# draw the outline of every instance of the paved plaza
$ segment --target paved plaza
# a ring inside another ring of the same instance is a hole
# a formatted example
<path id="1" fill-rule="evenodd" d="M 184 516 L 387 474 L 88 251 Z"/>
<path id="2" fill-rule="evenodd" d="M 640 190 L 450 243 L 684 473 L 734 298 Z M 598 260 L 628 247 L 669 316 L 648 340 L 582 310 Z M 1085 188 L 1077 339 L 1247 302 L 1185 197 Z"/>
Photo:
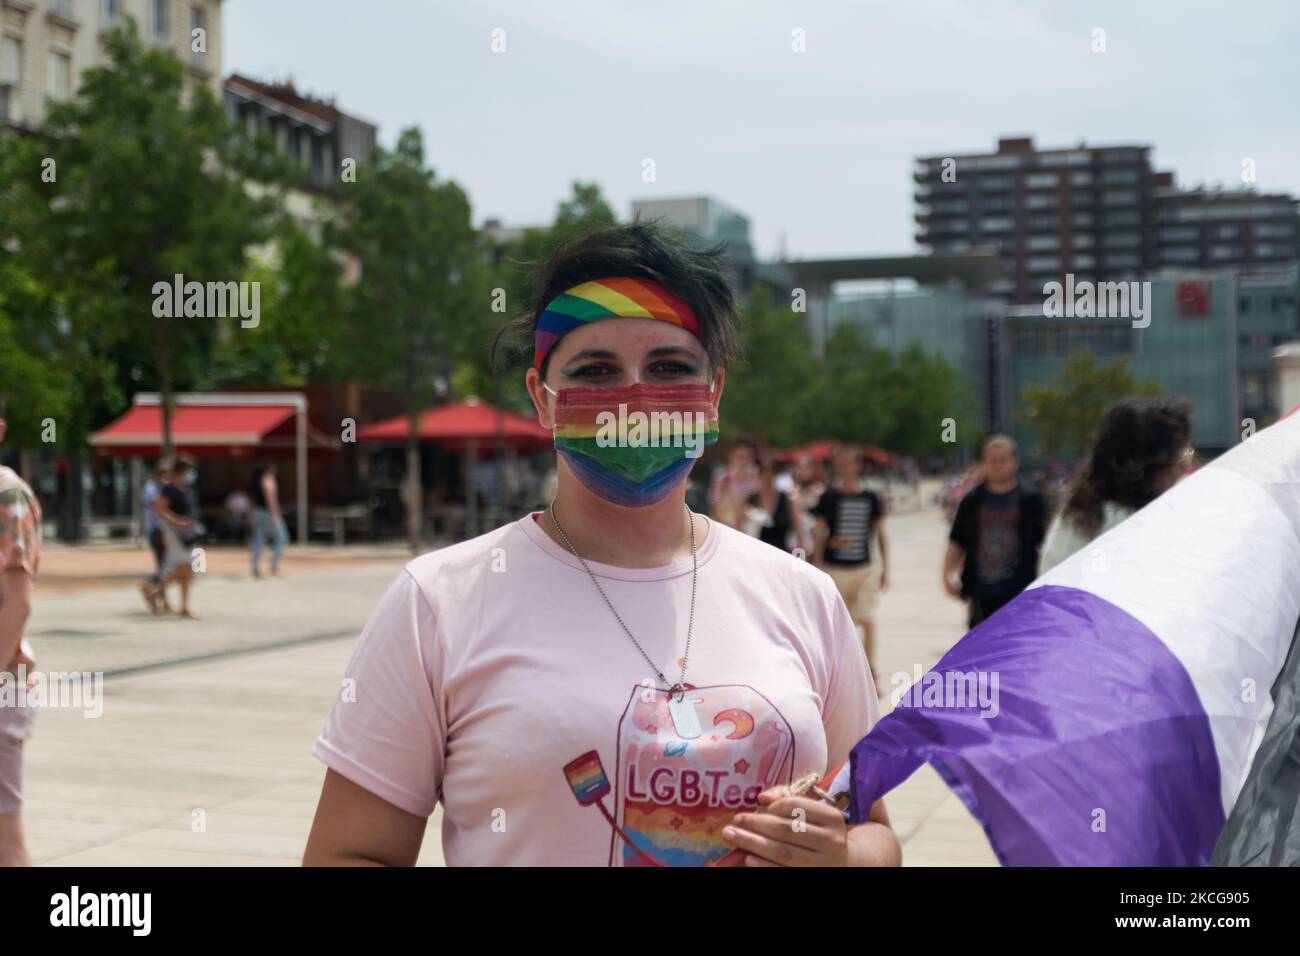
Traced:
<path id="1" fill-rule="evenodd" d="M 151 617 L 135 586 L 151 564 L 147 550 L 124 547 L 51 548 L 45 554 L 36 610 L 28 629 L 42 671 L 104 671 L 103 716 L 87 720 L 79 710 L 44 709 L 27 749 L 25 818 L 33 861 L 44 865 L 296 865 L 300 860 L 325 769 L 310 753 L 365 618 L 406 558 L 401 548 L 292 548 L 283 579 L 252 580 L 244 551 L 213 549 L 192 601 L 201 621 Z M 931 666 L 963 632 L 963 608 L 941 592 L 938 572 L 947 529 L 934 508 L 890 517 L 891 587 L 880 604 L 878 672 L 886 683 L 892 674 Z M 978 825 L 928 766 L 886 799 L 908 865 L 992 865 L 996 862 Z M 440 814 L 434 814 L 420 858 L 421 865 L 441 865 Z"/>

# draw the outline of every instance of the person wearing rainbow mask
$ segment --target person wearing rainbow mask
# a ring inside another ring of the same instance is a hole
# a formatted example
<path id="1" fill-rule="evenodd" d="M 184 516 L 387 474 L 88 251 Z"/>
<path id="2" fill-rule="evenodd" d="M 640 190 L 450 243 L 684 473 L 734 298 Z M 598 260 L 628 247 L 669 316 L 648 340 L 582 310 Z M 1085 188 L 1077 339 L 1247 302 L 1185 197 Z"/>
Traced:
<path id="1" fill-rule="evenodd" d="M 399 574 L 365 627 L 315 752 L 328 769 L 303 863 L 412 865 L 429 817 L 441 803 L 444 857 L 449 865 L 898 865 L 901 852 L 882 803 L 856 827 L 813 784 L 829 780 L 879 717 L 878 701 L 851 618 L 830 577 L 801 560 L 691 511 L 685 501 L 686 478 L 706 445 L 716 441 L 726 368 L 738 357 L 737 310 L 717 250 L 697 250 L 657 226 L 638 222 L 597 231 L 559 247 L 541 269 L 536 305 L 512 327 L 530 334 L 534 355 L 524 377 L 540 422 L 555 432 L 557 491 L 549 506 L 484 535 L 415 559 Z"/>

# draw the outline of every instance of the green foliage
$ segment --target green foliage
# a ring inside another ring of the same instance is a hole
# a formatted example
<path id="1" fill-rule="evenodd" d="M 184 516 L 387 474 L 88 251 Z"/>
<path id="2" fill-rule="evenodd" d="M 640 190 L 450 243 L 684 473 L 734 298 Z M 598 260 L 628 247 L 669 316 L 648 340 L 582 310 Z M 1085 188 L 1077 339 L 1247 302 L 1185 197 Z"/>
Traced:
<path id="1" fill-rule="evenodd" d="M 1091 444 L 1103 416 L 1115 402 L 1125 398 L 1159 393 L 1160 385 L 1151 381 L 1138 381 L 1130 370 L 1126 360 L 1122 359 L 1108 365 L 1098 365 L 1092 353 L 1084 350 L 1074 350 L 1066 359 L 1059 385 L 1027 385 L 1022 391 L 1022 419 L 1036 427 L 1040 437 L 1040 454 L 1051 457 L 1061 455 L 1078 456 Z"/>
<path id="2" fill-rule="evenodd" d="M 841 324 L 829 335 L 821 360 L 814 356 L 800 315 L 773 306 L 765 290 L 758 290 L 744 313 L 745 360 L 728 374 L 722 406 L 724 431 L 731 434 L 746 432 L 761 436 L 774 447 L 789 447 L 824 438 L 883 447 L 900 453 L 918 456 L 951 451 L 952 446 L 942 442 L 942 421 L 947 418 L 957 419 L 959 434 L 972 434 L 973 401 L 969 388 L 952 367 L 914 343 L 895 357 L 873 344 L 857 325 Z"/>
<path id="3" fill-rule="evenodd" d="M 262 320 L 254 329 L 235 325 L 223 327 L 208 382 L 202 387 L 256 386 L 270 384 L 293 385 L 345 379 L 356 363 L 343 346 L 347 304 L 339 253 L 307 235 L 297 223 L 286 219 L 277 230 L 273 255 L 255 264 L 247 279 L 260 283 Z"/>
<path id="4" fill-rule="evenodd" d="M 806 439 L 808 423 L 805 418 L 820 370 L 812 354 L 802 315 L 773 304 L 766 289 L 758 289 L 742 315 L 742 336 L 745 346 L 744 359 L 726 375 L 721 411 L 721 426 L 726 434 L 750 433 L 762 435 L 777 446 L 794 445 Z"/>
<path id="5" fill-rule="evenodd" d="M 172 53 L 144 45 L 132 20 L 108 36 L 109 65 L 85 71 L 76 98 L 51 104 L 41 135 L 18 143 L 5 159 L 13 182 L 1 201 L 6 233 L 22 237 L 17 262 L 65 309 L 65 318 L 90 356 L 115 358 L 118 387 L 124 392 L 155 386 L 166 395 L 191 385 L 209 369 L 221 321 L 238 325 L 237 319 L 155 317 L 153 287 L 181 273 L 187 281 L 228 282 L 244 279 L 247 248 L 268 239 L 278 204 L 272 192 L 250 193 L 246 180 L 274 184 L 286 168 L 276 154 L 234 135 L 221 107 L 208 88 L 196 85 L 186 93 L 183 67 Z M 94 395 L 81 395 L 73 404 L 99 423 L 115 410 L 91 406 Z"/>
<path id="6" fill-rule="evenodd" d="M 919 457 L 952 452 L 953 445 L 943 442 L 944 422 L 952 418 L 956 435 L 974 436 L 979 433 L 977 409 L 972 389 L 959 372 L 940 357 L 927 354 L 919 343 L 912 342 L 895 357 L 886 375 L 884 390 L 892 421 L 877 444 L 897 453 Z"/>
<path id="7" fill-rule="evenodd" d="M 402 390 L 413 405 L 423 407 L 434 398 L 438 378 L 449 384 L 456 358 L 482 337 L 477 327 L 489 312 L 480 250 L 467 196 L 454 181 L 439 181 L 425 162 L 422 136 L 417 128 L 404 129 L 394 150 L 377 149 L 372 163 L 358 170 L 357 181 L 346 188 L 344 213 L 332 241 L 360 259 L 361 280 L 348 291 L 347 320 L 341 339 L 352 358 L 352 369 L 364 378 Z"/>

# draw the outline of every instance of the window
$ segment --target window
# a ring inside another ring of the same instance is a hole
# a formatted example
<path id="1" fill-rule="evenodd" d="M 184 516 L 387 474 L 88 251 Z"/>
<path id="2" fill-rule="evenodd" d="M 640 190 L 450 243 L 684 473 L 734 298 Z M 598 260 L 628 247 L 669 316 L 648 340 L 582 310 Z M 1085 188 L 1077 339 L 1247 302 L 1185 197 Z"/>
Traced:
<path id="1" fill-rule="evenodd" d="M 51 97 L 57 99 L 67 99 L 71 94 L 71 57 L 65 53 L 50 51 L 47 62 L 47 94 Z"/>
<path id="2" fill-rule="evenodd" d="M 1058 175 L 1054 173 L 1037 173 L 1024 176 L 1024 183 L 1026 187 L 1031 189 L 1044 188 L 1055 188 L 1058 184 Z"/>
<path id="3" fill-rule="evenodd" d="M 1026 199 L 1026 208 L 1031 209 L 1037 209 L 1056 208 L 1058 204 L 1057 195 L 1050 194 L 1031 194 Z"/>
<path id="4" fill-rule="evenodd" d="M 22 41 L 15 37 L 5 35 L 0 40 L 0 84 L 6 84 L 21 86 L 22 72 Z"/>
<path id="5" fill-rule="evenodd" d="M 959 166 L 964 165 L 977 170 L 1001 170 L 1018 168 L 1021 164 L 1021 158 L 1017 155 L 1009 156 L 995 155 L 962 160 L 958 160 Z"/>
<path id="6" fill-rule="evenodd" d="M 121 0 L 102 0 L 102 16 L 103 20 L 110 23 L 118 18 L 121 12 Z"/>
<path id="7" fill-rule="evenodd" d="M 153 0 L 152 7 L 152 15 L 153 29 L 155 34 L 161 36 L 165 36 L 168 32 L 167 10 L 168 4 L 167 0 Z"/>
<path id="8" fill-rule="evenodd" d="M 1031 251 L 1056 251 L 1059 247 L 1059 239 L 1055 236 L 1030 236 L 1027 241 L 1027 249 Z"/>
<path id="9" fill-rule="evenodd" d="M 1070 181 L 1073 186 L 1086 186 L 1091 184 L 1093 180 L 1093 176 L 1090 171 L 1082 170 L 1071 173 Z"/>
<path id="10" fill-rule="evenodd" d="M 1096 260 L 1094 256 L 1089 254 L 1076 254 L 1073 258 L 1073 265 L 1075 269 L 1092 268 L 1096 266 Z"/>
<path id="11" fill-rule="evenodd" d="M 191 7 L 190 24 L 191 35 L 195 29 L 203 29 L 205 24 L 204 12 L 201 7 Z"/>

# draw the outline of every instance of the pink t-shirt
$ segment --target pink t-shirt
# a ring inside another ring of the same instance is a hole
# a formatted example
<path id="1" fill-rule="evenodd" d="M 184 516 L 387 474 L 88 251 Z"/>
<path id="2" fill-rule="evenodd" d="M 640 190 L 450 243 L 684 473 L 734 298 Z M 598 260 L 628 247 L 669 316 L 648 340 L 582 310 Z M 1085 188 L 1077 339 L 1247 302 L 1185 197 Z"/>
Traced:
<path id="1" fill-rule="evenodd" d="M 443 802 L 443 852 L 449 865 L 698 865 L 727 853 L 720 829 L 766 788 L 837 768 L 880 716 L 876 693 L 850 616 L 829 576 L 778 549 L 712 521 L 698 552 L 698 591 L 687 681 L 689 709 L 670 706 L 657 678 L 617 622 L 577 559 L 545 533 L 532 514 L 480 537 L 422 556 L 408 564 L 374 610 L 348 667 L 348 678 L 314 750 L 337 773 L 411 814 L 427 816 Z M 693 566 L 688 558 L 656 569 L 630 569 L 588 562 L 629 629 L 668 678 L 676 682 L 685 645 Z"/>

